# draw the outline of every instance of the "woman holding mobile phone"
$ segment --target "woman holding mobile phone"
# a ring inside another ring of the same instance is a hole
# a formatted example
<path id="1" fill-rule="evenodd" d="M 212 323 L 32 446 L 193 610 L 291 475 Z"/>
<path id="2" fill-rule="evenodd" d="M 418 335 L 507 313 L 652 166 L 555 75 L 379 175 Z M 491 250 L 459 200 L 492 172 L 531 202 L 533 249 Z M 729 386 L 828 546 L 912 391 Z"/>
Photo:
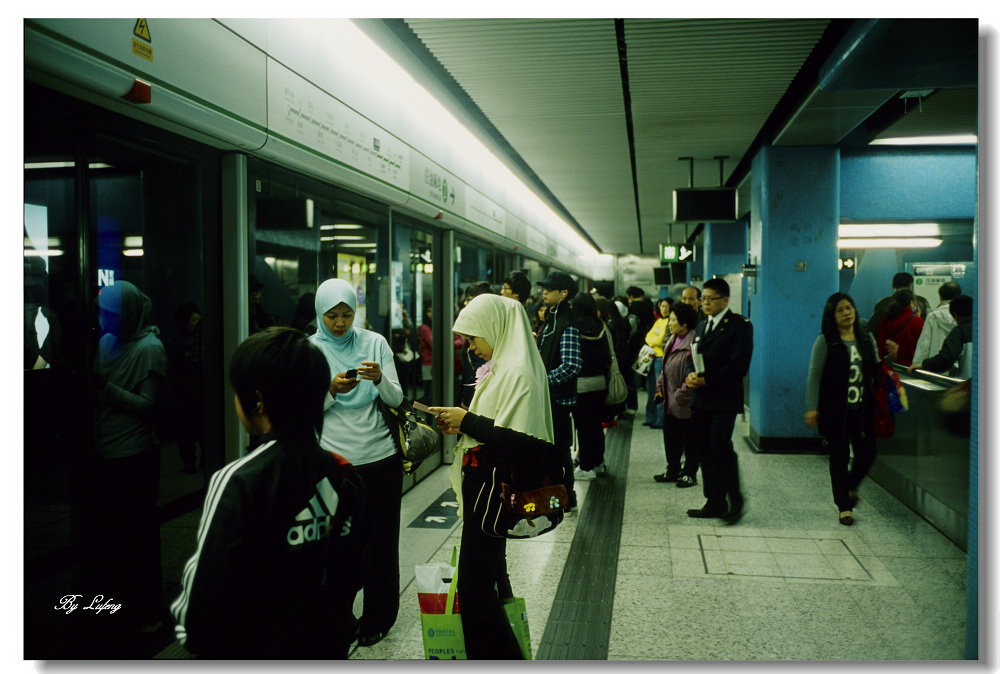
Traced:
<path id="1" fill-rule="evenodd" d="M 391 349 L 383 335 L 354 327 L 357 299 L 354 287 L 340 279 L 329 279 L 319 286 L 316 294 L 317 332 L 309 338 L 326 356 L 333 377 L 329 385 L 320 444 L 325 449 L 340 454 L 353 464 L 368 488 L 368 522 L 372 537 L 370 541 L 370 565 L 364 581 L 364 600 L 358 635 L 359 646 L 371 646 L 383 639 L 395 622 L 399 606 L 399 555 L 398 546 L 403 472 L 389 429 L 385 423 L 376 400 L 379 396 L 390 406 L 399 406 L 403 397 Z"/>
<path id="2" fill-rule="evenodd" d="M 474 501 L 485 483 L 491 467 L 515 456 L 529 454 L 539 466 L 550 465 L 553 477 L 563 468 L 553 444 L 553 430 L 546 370 L 536 346 L 527 314 L 516 300 L 485 293 L 470 301 L 455 321 L 453 331 L 469 340 L 470 350 L 486 362 L 477 372 L 475 391 L 468 410 L 458 407 L 431 407 L 444 434 L 462 434 L 456 445 L 451 482 L 460 501 L 463 524 L 458 572 L 458 593 L 462 603 L 462 621 L 468 659 L 521 659 L 522 654 L 503 609 L 502 600 L 513 595 L 506 573 L 506 539 L 488 535 L 472 513 Z"/>

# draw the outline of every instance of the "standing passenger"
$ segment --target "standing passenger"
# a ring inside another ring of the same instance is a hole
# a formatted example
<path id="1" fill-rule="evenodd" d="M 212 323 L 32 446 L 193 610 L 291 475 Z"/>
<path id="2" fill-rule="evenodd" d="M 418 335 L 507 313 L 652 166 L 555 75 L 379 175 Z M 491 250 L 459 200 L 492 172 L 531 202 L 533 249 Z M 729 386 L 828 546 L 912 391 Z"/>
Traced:
<path id="1" fill-rule="evenodd" d="M 940 351 L 946 337 L 956 323 L 949 309 L 950 302 L 961 294 L 961 286 L 956 282 L 950 281 L 941 285 L 938 290 L 940 303 L 924 317 L 924 324 L 913 355 L 913 363 L 920 363 L 927 358 L 936 354 Z"/>
<path id="2" fill-rule="evenodd" d="M 486 363 L 480 375 L 469 410 L 458 408 L 433 408 L 440 430 L 446 434 L 462 434 L 455 447 L 451 483 L 461 500 L 463 519 L 458 577 L 458 594 L 461 599 L 462 622 L 468 659 L 522 659 L 522 654 L 503 609 L 501 599 L 513 596 L 505 571 L 506 539 L 485 534 L 472 512 L 475 499 L 485 485 L 490 468 L 527 454 L 536 465 L 557 470 L 563 460 L 552 445 L 553 430 L 545 368 L 539 355 L 533 348 L 533 338 L 526 314 L 515 301 L 494 295 L 483 295 L 472 300 L 455 321 L 453 330 L 469 340 L 471 347 Z"/>
<path id="3" fill-rule="evenodd" d="M 666 341 L 670 338 L 671 334 L 668 328 L 668 321 L 670 313 L 670 304 L 666 298 L 658 300 L 658 312 L 663 317 L 657 319 L 646 335 L 644 343 L 654 349 L 654 359 L 646 378 L 647 400 L 644 425 L 656 429 L 661 429 L 663 425 L 663 406 L 656 401 L 656 383 L 661 371 L 664 352 L 663 348 Z"/>
<path id="4" fill-rule="evenodd" d="M 700 452 L 704 494 L 707 501 L 702 508 L 687 510 L 688 517 L 701 518 L 721 517 L 732 525 L 743 516 L 744 500 L 741 490 L 737 456 L 734 450 L 732 439 L 737 414 L 743 413 L 743 378 L 748 372 L 753 350 L 753 327 L 746 317 L 733 313 L 728 307 L 730 292 L 728 283 L 719 277 L 705 281 L 702 299 L 706 320 L 697 325 L 694 347 L 704 360 L 704 372 L 698 373 L 688 364 L 687 387 L 694 390 L 691 407 L 695 441 Z"/>
<path id="5" fill-rule="evenodd" d="M 821 323 L 821 332 L 813 346 L 808 375 L 805 424 L 811 428 L 817 426 L 829 453 L 829 468 L 834 501 L 839 511 L 839 522 L 847 527 L 854 523 L 853 508 L 858 499 L 858 486 L 872 465 L 875 455 L 873 382 L 879 363 L 873 337 L 859 323 L 853 299 L 845 293 L 834 293 L 826 302 Z M 848 471 L 852 446 L 855 460 Z"/>
<path id="6" fill-rule="evenodd" d="M 120 601 L 129 611 L 123 611 L 121 619 L 132 623 L 129 627 L 145 627 L 160 622 L 162 583 L 160 533 L 155 512 L 160 483 L 160 447 L 154 422 L 167 384 L 168 360 L 156 326 L 151 324 L 152 302 L 140 289 L 125 280 L 102 288 L 97 299 L 102 333 L 94 366 L 97 409 L 97 475 L 94 482 L 108 487 L 93 490 L 94 513 L 89 520 L 94 534 L 89 537 L 93 553 L 86 577 L 94 579 L 94 590 Z"/>
<path id="7" fill-rule="evenodd" d="M 574 297 L 571 306 L 575 325 L 579 331 L 582 365 L 577 381 L 577 404 L 573 411 L 579 454 L 579 466 L 574 472 L 574 480 L 592 480 L 603 473 L 604 463 L 605 440 L 602 425 L 605 415 L 605 398 L 607 394 L 607 381 L 612 355 L 605 326 L 599 317 L 595 300 L 589 293 L 581 292 Z"/>
<path id="8" fill-rule="evenodd" d="M 672 336 L 664 348 L 663 365 L 656 384 L 656 399 L 662 402 L 664 410 L 663 436 L 666 459 L 666 472 L 654 475 L 656 482 L 676 482 L 677 487 L 684 488 L 696 486 L 699 463 L 698 449 L 693 440 L 690 405 L 691 392 L 685 384 L 685 370 L 691 355 L 691 345 L 694 340 L 697 315 L 690 306 L 679 301 L 673 306 L 668 319 L 668 326 Z M 682 455 L 684 459 L 684 466 L 680 465 Z"/>
<path id="9" fill-rule="evenodd" d="M 343 456 L 352 463 L 367 487 L 369 498 L 368 519 L 371 525 L 371 562 L 364 581 L 364 599 L 358 643 L 362 646 L 370 646 L 383 639 L 395 622 L 399 606 L 399 546 L 400 514 L 403 472 L 400 460 L 376 399 L 380 398 L 391 407 L 399 406 L 403 398 L 390 347 L 381 334 L 354 327 L 357 298 L 354 288 L 343 279 L 330 279 L 321 284 L 316 294 L 317 332 L 308 339 L 325 354 L 332 376 L 326 401 L 321 446 Z M 358 378 L 346 378 L 346 371 L 356 369 Z"/>
<path id="10" fill-rule="evenodd" d="M 576 494 L 573 488 L 572 439 L 571 413 L 577 402 L 576 382 L 582 366 L 579 332 L 573 324 L 568 298 L 577 285 L 567 273 L 553 270 L 543 281 L 537 283 L 543 288 L 542 297 L 547 308 L 546 319 L 539 334 L 539 350 L 547 371 L 554 436 L 554 443 L 559 456 L 563 458 L 566 471 L 566 486 L 570 502 L 569 511 L 577 506 Z"/>
<path id="11" fill-rule="evenodd" d="M 347 461 L 321 449 L 315 436 L 323 423 L 323 409 L 331 374 L 325 357 L 296 329 L 271 327 L 252 335 L 235 350 L 228 375 L 234 389 L 236 413 L 248 433 L 263 436 L 263 443 L 250 454 L 220 469 L 211 477 L 199 531 L 196 550 L 183 571 L 181 595 L 172 603 L 176 637 L 188 650 L 207 658 L 242 659 L 313 659 L 346 658 L 353 634 L 352 601 L 362 582 L 364 488 Z"/>
<path id="12" fill-rule="evenodd" d="M 869 330 L 874 330 L 879 356 L 884 358 L 888 353 L 895 356 L 895 361 L 901 365 L 909 366 L 913 361 L 916 345 L 923 328 L 923 319 L 916 315 L 914 308 L 914 295 L 911 290 L 902 289 L 895 292 L 891 303 L 877 326 L 869 326 Z"/>

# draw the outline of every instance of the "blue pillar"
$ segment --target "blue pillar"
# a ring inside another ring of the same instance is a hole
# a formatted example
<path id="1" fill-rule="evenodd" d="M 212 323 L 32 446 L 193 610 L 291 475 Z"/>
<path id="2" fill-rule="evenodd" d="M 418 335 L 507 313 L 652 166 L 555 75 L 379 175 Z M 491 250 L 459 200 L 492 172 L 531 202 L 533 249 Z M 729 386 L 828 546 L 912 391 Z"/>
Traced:
<path id="1" fill-rule="evenodd" d="M 818 446 L 817 435 L 804 425 L 805 384 L 812 345 L 820 332 L 822 312 L 826 299 L 839 289 L 837 237 L 839 220 L 839 150 L 833 146 L 811 147 L 764 147 L 752 164 L 750 244 L 751 263 L 757 266 L 756 276 L 748 279 L 746 294 L 750 319 L 754 327 L 754 352 L 749 373 L 750 440 L 759 451 L 804 451 Z"/>
<path id="2" fill-rule="evenodd" d="M 742 266 L 747 263 L 748 240 L 747 218 L 735 222 L 727 223 L 705 223 L 704 267 L 706 280 L 714 276 L 722 277 L 728 274 L 740 273 Z M 729 307 L 734 311 L 740 312 L 739 307 Z"/>

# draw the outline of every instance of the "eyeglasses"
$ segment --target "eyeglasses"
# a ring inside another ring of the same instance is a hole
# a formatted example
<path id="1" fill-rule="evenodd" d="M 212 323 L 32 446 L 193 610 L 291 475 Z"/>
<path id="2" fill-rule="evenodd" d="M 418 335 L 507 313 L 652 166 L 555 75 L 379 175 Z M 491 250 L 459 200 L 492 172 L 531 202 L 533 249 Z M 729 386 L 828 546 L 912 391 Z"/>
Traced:
<path id="1" fill-rule="evenodd" d="M 724 299 L 720 296 L 721 297 L 714 297 L 702 296 L 700 300 L 702 302 L 700 303 L 704 303 L 715 302 L 713 301 Z"/>

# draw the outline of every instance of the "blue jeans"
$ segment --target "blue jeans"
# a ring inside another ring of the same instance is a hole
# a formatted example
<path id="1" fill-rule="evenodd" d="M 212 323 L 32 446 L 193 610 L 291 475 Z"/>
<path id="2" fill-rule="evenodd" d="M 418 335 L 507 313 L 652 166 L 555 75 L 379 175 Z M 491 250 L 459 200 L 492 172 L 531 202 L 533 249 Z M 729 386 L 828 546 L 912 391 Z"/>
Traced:
<path id="1" fill-rule="evenodd" d="M 656 382 L 662 367 L 662 357 L 655 357 L 651 368 L 646 377 L 646 384 L 647 400 L 645 414 L 645 422 L 657 428 L 662 428 L 663 422 L 664 406 L 655 401 Z"/>

